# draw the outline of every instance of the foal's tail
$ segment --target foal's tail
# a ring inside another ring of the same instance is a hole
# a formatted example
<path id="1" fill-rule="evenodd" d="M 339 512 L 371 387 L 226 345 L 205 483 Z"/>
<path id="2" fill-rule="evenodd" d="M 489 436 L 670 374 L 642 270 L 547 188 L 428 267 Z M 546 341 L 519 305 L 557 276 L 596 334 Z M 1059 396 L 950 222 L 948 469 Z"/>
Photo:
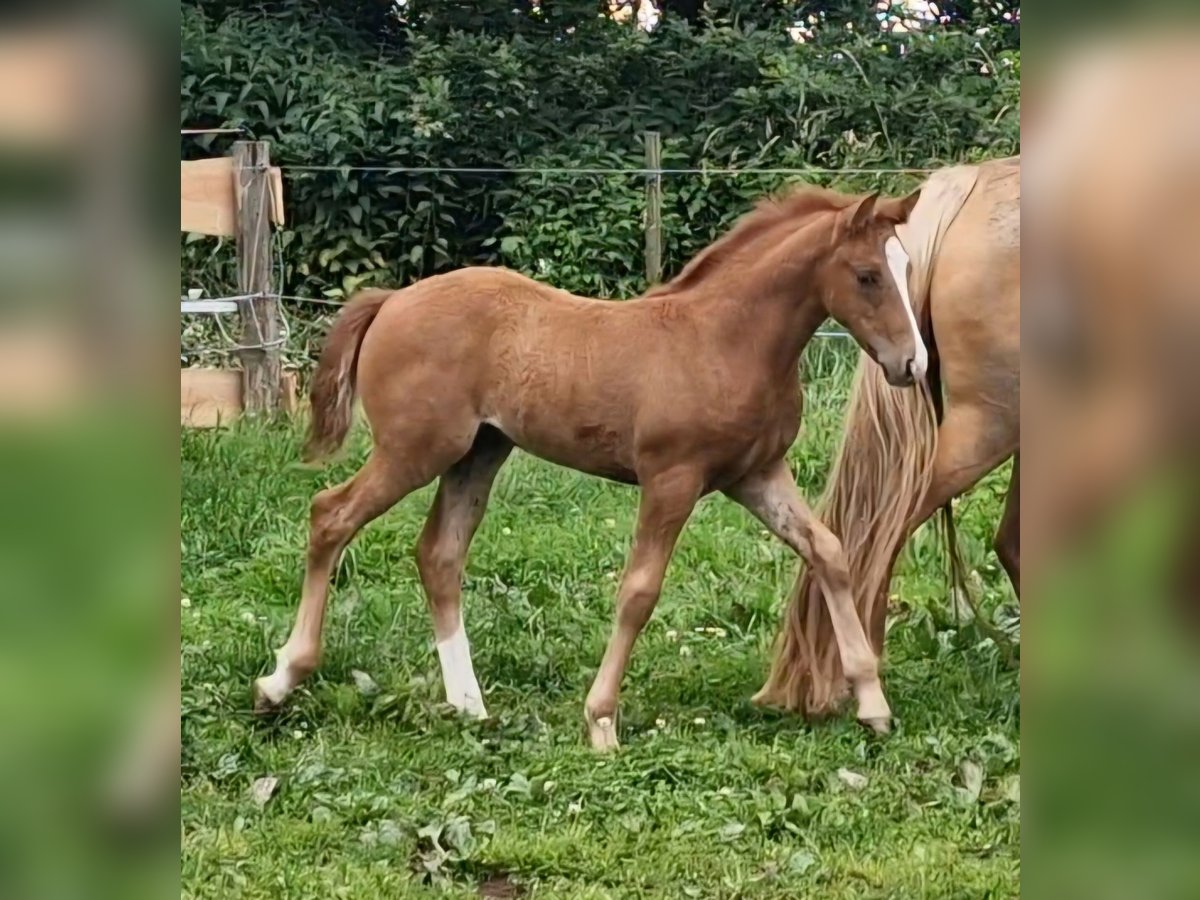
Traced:
<path id="1" fill-rule="evenodd" d="M 370 289 L 359 292 L 344 305 L 326 338 L 312 382 L 310 394 L 311 418 L 308 436 L 302 452 L 303 461 L 313 462 L 325 459 L 341 447 L 351 426 L 359 348 L 366 332 L 384 303 L 395 291 L 385 289 Z"/>
<path id="2" fill-rule="evenodd" d="M 882 652 L 890 571 L 893 559 L 907 537 L 911 522 L 930 484 L 937 447 L 939 410 L 935 406 L 935 396 L 940 399 L 940 373 L 935 354 L 931 352 L 929 379 L 910 389 L 896 389 L 886 384 L 882 369 L 860 354 L 842 439 L 829 481 L 817 511 L 818 518 L 841 539 L 857 612 L 877 654 Z M 847 686 L 829 611 L 819 584 L 806 567 L 792 589 L 769 677 L 754 701 L 816 716 L 832 713 L 846 694 Z"/>

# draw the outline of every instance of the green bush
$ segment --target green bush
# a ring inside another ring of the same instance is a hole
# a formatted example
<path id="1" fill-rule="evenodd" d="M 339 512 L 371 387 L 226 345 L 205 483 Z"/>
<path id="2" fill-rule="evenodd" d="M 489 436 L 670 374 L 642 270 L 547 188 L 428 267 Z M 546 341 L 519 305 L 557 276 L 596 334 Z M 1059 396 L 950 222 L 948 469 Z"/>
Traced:
<path id="1" fill-rule="evenodd" d="M 272 144 L 272 160 L 284 167 L 288 224 L 280 239 L 285 293 L 337 298 L 365 285 L 397 285 L 468 264 L 504 264 L 581 294 L 627 297 L 644 291 L 642 219 L 645 181 L 638 175 L 593 175 L 360 171 L 354 167 L 638 168 L 643 165 L 642 133 L 649 128 L 662 133 L 664 168 L 918 168 L 1017 152 L 1019 139 L 1019 51 L 1004 50 L 999 40 L 951 30 L 891 35 L 827 26 L 810 43 L 793 43 L 784 30 L 708 20 L 703 28 L 670 19 L 652 35 L 594 16 L 577 27 L 501 28 L 464 32 L 442 21 L 374 38 L 304 4 L 277 3 L 268 11 L 249 12 L 211 4 L 185 6 L 182 13 L 181 120 L 187 126 L 239 125 Z M 669 175 L 664 176 L 664 265 L 669 276 L 761 197 L 797 179 L 773 175 Z M 231 247 L 181 240 L 183 287 L 201 283 L 212 291 L 234 286 Z M 834 178 L 816 172 L 806 180 L 849 189 L 905 190 L 917 177 L 846 173 Z M 183 142 L 184 157 L 228 153 L 229 139 L 215 137 Z"/>

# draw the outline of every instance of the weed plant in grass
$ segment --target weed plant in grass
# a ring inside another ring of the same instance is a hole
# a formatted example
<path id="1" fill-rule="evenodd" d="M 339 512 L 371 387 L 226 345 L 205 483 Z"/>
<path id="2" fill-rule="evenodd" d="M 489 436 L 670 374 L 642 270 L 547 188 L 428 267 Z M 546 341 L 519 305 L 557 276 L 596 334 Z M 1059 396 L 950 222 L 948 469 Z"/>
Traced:
<path id="1" fill-rule="evenodd" d="M 186 434 L 182 444 L 182 880 L 186 897 L 388 898 L 429 896 L 638 897 L 1008 897 L 1019 893 L 1018 677 L 988 634 L 948 601 L 936 535 L 928 528 L 906 553 L 894 588 L 903 598 L 890 631 L 885 685 L 900 724 L 886 740 L 871 738 L 849 718 L 815 725 L 751 706 L 797 565 L 791 554 L 732 503 L 714 496 L 699 505 L 674 557 L 660 605 L 637 646 L 622 696 L 622 751 L 599 758 L 585 744 L 581 706 L 610 630 L 616 581 L 630 542 L 637 492 L 516 454 L 502 473 L 469 560 L 464 611 L 491 721 L 461 722 L 446 706 L 412 551 L 433 491 L 424 489 L 366 528 L 344 556 L 327 616 L 324 665 L 273 722 L 259 722 L 250 715 L 249 687 L 287 635 L 300 589 L 309 497 L 321 486 L 347 476 L 364 459 L 368 438 L 359 430 L 344 461 L 321 473 L 297 465 L 298 432 L 247 427 Z M 790 458 L 803 490 L 815 502 L 836 445 L 853 356 L 842 340 L 816 344 L 807 358 L 805 426 Z M 1015 641 L 1012 594 L 988 547 L 1008 475 L 1002 470 L 960 505 L 960 532 L 986 615 Z"/>

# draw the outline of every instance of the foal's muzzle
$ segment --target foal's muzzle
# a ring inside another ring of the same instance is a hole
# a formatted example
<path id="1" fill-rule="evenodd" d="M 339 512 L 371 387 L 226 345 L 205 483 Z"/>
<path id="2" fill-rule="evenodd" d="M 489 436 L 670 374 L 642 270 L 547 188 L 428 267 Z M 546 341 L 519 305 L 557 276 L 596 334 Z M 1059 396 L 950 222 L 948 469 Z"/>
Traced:
<path id="1" fill-rule="evenodd" d="M 906 387 L 911 386 L 924 375 L 923 367 L 919 366 L 918 361 L 912 356 L 890 359 L 880 358 L 879 363 L 884 372 L 886 381 L 893 387 Z"/>

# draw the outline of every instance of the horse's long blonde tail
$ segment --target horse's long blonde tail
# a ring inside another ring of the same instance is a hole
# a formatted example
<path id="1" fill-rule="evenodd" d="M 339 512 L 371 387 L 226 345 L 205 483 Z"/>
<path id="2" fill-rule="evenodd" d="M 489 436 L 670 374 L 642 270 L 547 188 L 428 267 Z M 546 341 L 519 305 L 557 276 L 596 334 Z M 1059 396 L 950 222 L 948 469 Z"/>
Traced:
<path id="1" fill-rule="evenodd" d="M 930 380 L 908 390 L 888 386 L 881 368 L 863 354 L 859 359 L 841 443 L 831 475 L 816 514 L 841 539 L 858 614 L 877 654 L 882 653 L 890 570 L 894 556 L 908 536 L 911 521 L 929 487 L 937 449 L 938 417 L 933 398 L 940 389 L 936 361 L 931 359 Z M 789 599 L 770 674 L 754 701 L 817 716 L 832 712 L 847 694 L 847 686 L 825 597 L 806 567 L 799 575 Z"/>

